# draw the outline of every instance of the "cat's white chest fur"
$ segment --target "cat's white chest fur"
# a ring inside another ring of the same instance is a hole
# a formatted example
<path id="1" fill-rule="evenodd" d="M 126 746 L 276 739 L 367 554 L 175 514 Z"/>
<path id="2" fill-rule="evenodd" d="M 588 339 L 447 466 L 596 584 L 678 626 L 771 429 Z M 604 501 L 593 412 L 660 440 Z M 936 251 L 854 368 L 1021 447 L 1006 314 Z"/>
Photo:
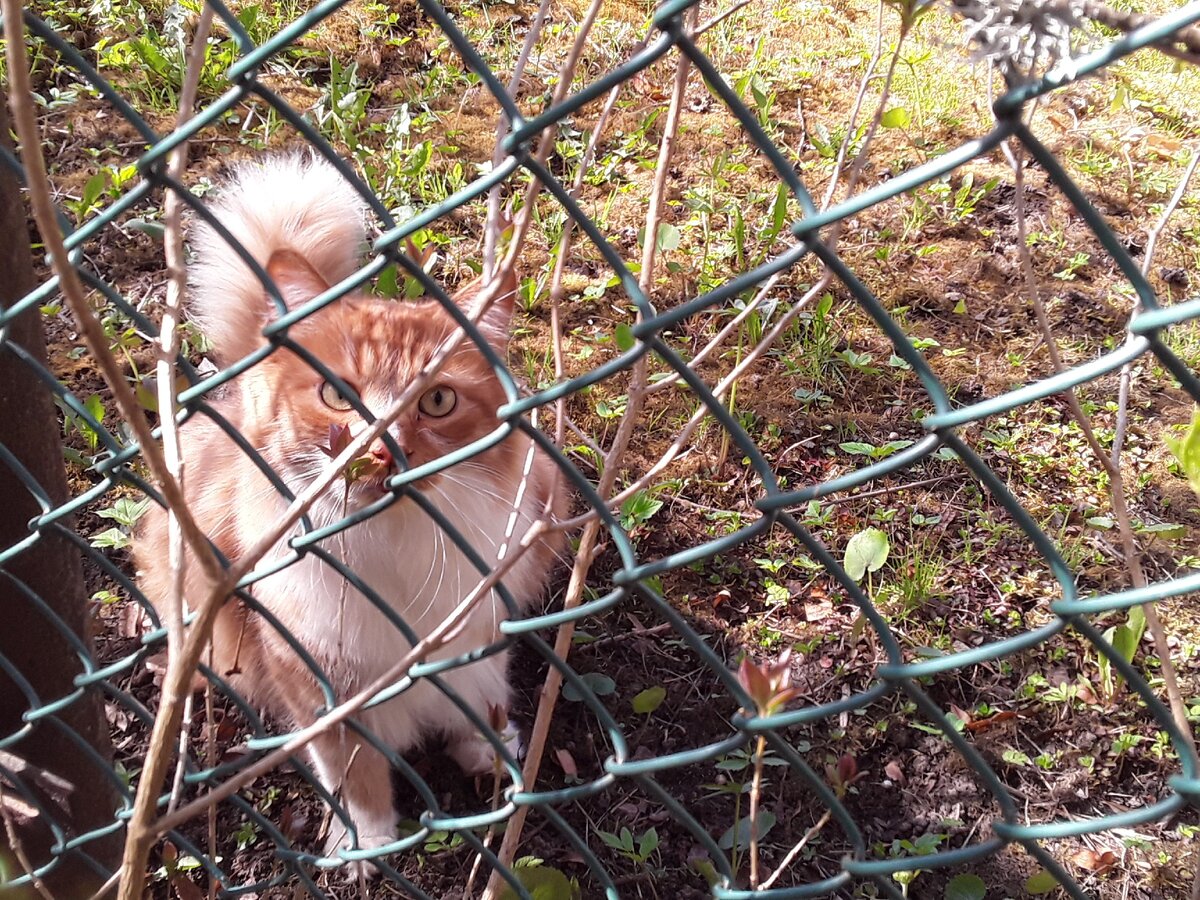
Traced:
<path id="1" fill-rule="evenodd" d="M 321 542 L 322 549 L 341 561 L 422 639 L 451 614 L 485 577 L 448 535 L 410 499 Z M 311 552 L 286 569 L 263 579 L 254 589 L 256 596 L 289 628 L 332 680 L 340 702 L 351 688 L 357 691 L 393 667 L 412 646 L 401 630 L 332 566 Z M 513 499 L 480 491 L 476 486 L 445 482 L 428 495 L 448 521 L 469 542 L 483 562 L 494 565 L 499 547 L 507 543 L 509 553 L 533 520 L 532 511 L 523 509 L 513 522 Z M 429 683 L 418 681 L 394 698 L 367 711 L 361 718 L 386 742 L 400 750 L 412 745 L 425 733 L 437 731 L 445 715 L 446 696 Z M 504 653 L 449 672 L 443 678 L 475 709 L 507 704 Z M 493 591 L 477 600 L 459 634 L 428 659 L 442 659 L 485 646 L 499 639 L 498 625 L 506 616 L 505 604 Z M 518 596 L 527 589 L 519 563 L 505 580 Z"/>

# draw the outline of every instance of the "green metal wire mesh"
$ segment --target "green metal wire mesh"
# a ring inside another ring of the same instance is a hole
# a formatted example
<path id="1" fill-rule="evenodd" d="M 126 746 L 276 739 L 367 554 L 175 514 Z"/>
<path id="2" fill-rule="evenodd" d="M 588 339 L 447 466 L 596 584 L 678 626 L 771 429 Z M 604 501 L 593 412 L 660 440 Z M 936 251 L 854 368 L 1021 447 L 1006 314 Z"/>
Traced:
<path id="1" fill-rule="evenodd" d="M 381 228 L 372 259 L 349 282 L 265 327 L 268 347 L 221 372 L 205 377 L 180 358 L 189 386 L 178 393 L 183 416 L 214 413 L 205 401 L 212 391 L 289 343 L 289 327 L 396 262 L 421 281 L 429 295 L 451 303 L 443 290 L 404 256 L 404 239 L 523 171 L 535 175 L 598 249 L 639 313 L 632 349 L 578 377 L 523 397 L 507 371 L 503 378 L 509 401 L 499 414 L 509 427 L 532 433 L 557 460 L 582 498 L 599 510 L 620 558 L 619 569 L 578 609 L 504 622 L 503 639 L 562 671 L 611 749 L 599 778 L 554 791 L 524 783 L 513 759 L 506 762 L 514 781 L 496 810 L 462 815 L 448 810 L 415 767 L 389 751 L 390 762 L 420 799 L 419 829 L 376 851 L 348 851 L 330 860 L 291 842 L 276 822 L 241 795 L 228 801 L 272 842 L 279 867 L 261 878 L 240 878 L 182 829 L 168 836 L 218 882 L 223 897 L 262 892 L 280 884 L 297 884 L 320 897 L 317 872 L 367 857 L 407 896 L 431 896 L 391 863 L 441 832 L 458 835 L 493 867 L 499 861 L 480 839 L 481 827 L 506 820 L 521 805 L 538 809 L 564 849 L 586 866 L 593 890 L 613 898 L 622 894 L 593 843 L 557 811 L 574 800 L 629 788 L 660 804 L 712 860 L 718 876 L 711 895 L 729 900 L 753 895 L 736 887 L 734 863 L 697 817 L 662 785 L 662 774 L 737 750 L 759 735 L 831 815 L 846 844 L 839 872 L 822 880 L 763 891 L 762 896 L 784 898 L 828 895 L 870 882 L 882 896 L 902 896 L 892 874 L 917 869 L 960 869 L 1014 844 L 1022 846 L 1076 898 L 1088 895 L 1041 842 L 1143 824 L 1200 802 L 1197 761 L 1189 741 L 1142 675 L 1100 634 L 1095 617 L 1200 589 L 1200 573 L 1102 596 L 1080 594 L 1072 569 L 1011 491 L 962 437 L 963 427 L 1078 387 L 1150 353 L 1199 402 L 1200 381 L 1164 341 L 1167 328 L 1200 317 L 1200 300 L 1163 307 L 1126 248 L 1055 157 L 1022 122 L 1031 100 L 1102 68 L 1200 19 L 1198 2 L 1011 91 L 995 103 L 993 130 L 820 212 L 804 181 L 686 30 L 684 16 L 698 0 L 671 0 L 657 10 L 647 44 L 631 58 L 533 119 L 528 120 L 451 17 L 433 0 L 420 2 L 511 122 L 503 144 L 505 160 L 456 194 L 398 223 L 313 127 L 261 78 L 264 64 L 347 2 L 325 0 L 260 46 L 226 5 L 213 0 L 212 7 L 238 43 L 242 57 L 228 69 L 229 90 L 178 131 L 160 135 L 61 35 L 31 12 L 23 25 L 100 93 L 150 148 L 137 159 L 138 178 L 108 207 L 76 229 L 62 216 L 74 262 L 83 278 L 148 335 L 157 333 L 154 324 L 101 278 L 80 251 L 158 187 L 177 192 L 199 217 L 207 217 L 203 201 L 165 175 L 167 153 L 253 95 L 270 106 L 351 181 L 369 202 Z M 1010 137 L 1019 141 L 1086 222 L 1136 293 L 1141 308 L 1131 321 L 1127 341 L 1086 364 L 975 404 L 957 405 L 898 323 L 823 237 L 830 227 L 872 206 L 921 186 L 991 151 Z M 556 655 L 540 633 L 569 619 L 579 621 L 641 597 L 714 677 L 709 688 L 726 692 L 741 709 L 752 706 L 731 669 L 653 584 L 653 576 L 712 557 L 774 529 L 785 529 L 827 570 L 860 610 L 886 656 L 867 688 L 820 706 L 799 706 L 765 718 L 735 714 L 727 738 L 648 759 L 634 754 L 629 737 L 586 681 Z M 669 309 L 656 309 L 616 247 L 530 149 L 536 137 L 672 52 L 685 53 L 771 165 L 804 215 L 791 226 L 798 244 L 718 287 Z M 783 490 L 770 460 L 663 334 L 811 255 L 827 266 L 918 377 L 933 411 L 920 422 L 927 436 L 914 445 L 839 479 Z M 1012 637 L 937 657 L 910 661 L 870 597 L 792 511 L 811 500 L 861 486 L 919 463 L 943 448 L 951 449 L 1026 535 L 1059 584 L 1053 622 Z M 1082 636 L 1119 671 L 1169 739 L 1180 763 L 1167 797 L 1108 816 L 1031 824 L 999 775 L 925 690 L 931 675 L 964 672 L 1046 642 L 1068 628 Z M 528 412 L 625 371 L 651 353 L 687 383 L 761 479 L 760 518 L 734 532 L 658 559 L 644 559 L 585 477 L 529 424 Z M 957 750 L 1000 812 L 984 838 L 919 857 L 879 857 L 847 807 L 785 730 L 864 710 L 896 691 L 905 694 Z M 124 484 L 158 497 L 138 472 L 138 448 L 110 430 L 49 371 L 8 339 L 12 319 L 54 296 L 58 284 L 51 278 L 0 314 L 0 339 L 101 442 L 96 485 L 57 508 L 1 444 L 0 459 L 21 476 L 42 509 L 25 540 L 0 552 L 2 566 L 48 534 L 64 535 L 122 591 L 141 598 L 130 576 L 68 527 L 69 516 Z M 84 667 L 73 692 L 61 697 L 40 696 L 2 654 L 0 668 L 24 691 L 25 727 L 0 737 L 0 750 L 15 745 L 36 723 L 49 722 L 87 691 L 98 691 L 136 720 L 149 723 L 153 714 L 117 682 L 144 662 L 165 640 L 162 629 L 148 636 L 136 653 L 103 665 L 60 624 Z M 48 859 L 34 860 L 38 874 L 48 875 L 66 853 L 87 857 L 91 843 L 120 828 L 132 805 L 132 790 L 116 772 L 105 773 L 124 801 L 110 825 L 89 834 L 68 834 L 14 772 L 0 764 L 0 775 L 52 825 L 57 842 Z M 209 768 L 189 756 L 184 780 L 189 790 L 215 786 L 281 740 L 229 687 L 221 685 L 254 730 L 244 757 Z M 297 555 L 317 551 L 327 532 L 312 532 L 292 542 Z M 411 675 L 435 680 L 448 664 L 418 666 Z M 335 805 L 300 761 L 294 765 L 326 802 Z M 511 871 L 503 874 L 517 896 L 531 896 Z M 23 179 L 21 162 L 5 150 L 2 162 Z M 394 480 L 397 491 L 415 479 L 407 472 Z M 469 550 L 467 538 L 448 529 L 447 536 Z M 24 598 L 54 618 L 39 596 Z M 438 463 L 451 466 L 478 447 Z"/>

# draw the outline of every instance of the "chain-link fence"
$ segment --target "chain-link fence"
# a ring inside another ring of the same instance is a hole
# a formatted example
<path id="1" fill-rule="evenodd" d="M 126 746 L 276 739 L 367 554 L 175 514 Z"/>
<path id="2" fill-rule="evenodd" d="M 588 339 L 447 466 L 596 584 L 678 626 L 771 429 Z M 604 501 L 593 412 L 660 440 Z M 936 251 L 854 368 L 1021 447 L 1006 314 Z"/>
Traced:
<path id="1" fill-rule="evenodd" d="M 648 888 L 659 837 L 611 834 L 605 848 L 569 809 L 583 802 L 652 804 L 663 831 L 701 859 L 693 888 L 707 872 L 712 895 L 730 900 L 759 893 L 745 886 L 746 855 L 770 827 L 762 813 L 749 825 L 749 784 L 726 792 L 733 828 L 724 836 L 681 798 L 680 774 L 715 761 L 771 759 L 770 773 L 785 770 L 810 804 L 829 811 L 826 866 L 794 864 L 764 897 L 843 895 L 869 885 L 881 896 L 907 896 L 894 875 L 915 870 L 961 872 L 1015 844 L 1021 846 L 1074 898 L 1089 895 L 1044 843 L 1157 821 L 1197 803 L 1200 793 L 1194 744 L 1126 654 L 1105 639 L 1097 618 L 1198 589 L 1195 574 L 1110 593 L 1083 592 L 1059 547 L 963 435 L 968 426 L 1083 386 L 1149 355 L 1198 402 L 1200 381 L 1167 343 L 1169 329 L 1200 316 L 1196 301 L 1164 306 L 1123 242 L 1025 120 L 1036 100 L 1200 20 L 1200 4 L 1188 4 L 999 97 L 993 129 L 827 208 L 820 208 L 796 166 L 693 38 L 692 0 L 661 4 L 645 45 L 626 60 L 529 119 L 445 9 L 431 0 L 420 3 L 509 122 L 497 163 L 449 197 L 398 221 L 263 73 L 271 59 L 344 5 L 345 0 L 322 2 L 258 45 L 242 17 L 217 0 L 210 7 L 236 41 L 240 55 L 227 69 L 228 89 L 182 127 L 163 135 L 107 82 L 84 54 L 32 10 L 23 20 L 32 44 L 79 74 L 146 147 L 131 178 L 79 228 L 61 215 L 70 262 L 84 282 L 147 337 L 159 334 L 156 322 L 105 282 L 103 265 L 89 259 L 86 246 L 160 188 L 178 194 L 198 220 L 225 231 L 203 201 L 167 173 L 170 152 L 253 97 L 290 125 L 355 188 L 379 226 L 370 261 L 306 303 L 280 306 L 261 347 L 211 373 L 178 356 L 180 423 L 199 416 L 226 430 L 289 502 L 294 490 L 224 418 L 211 400 L 244 373 L 290 351 L 349 397 L 355 392 L 296 338 L 303 321 L 396 266 L 453 315 L 482 353 L 489 340 L 406 249 L 408 238 L 524 174 L 537 180 L 598 251 L 638 316 L 614 338 L 619 352 L 581 374 L 526 391 L 493 353 L 503 398 L 496 431 L 389 478 L 387 498 L 331 524 L 305 518 L 278 569 L 317 556 L 381 609 L 388 605 L 330 549 L 347 530 L 406 496 L 485 578 L 495 565 L 415 483 L 463 464 L 513 435 L 531 436 L 606 533 L 619 561 L 604 576 L 594 571 L 581 602 L 535 616 L 499 586 L 505 615 L 494 643 L 448 659 L 415 658 L 382 690 L 386 698 L 422 686 L 439 692 L 486 734 L 512 783 L 489 802 L 456 794 L 359 725 L 354 728 L 385 756 L 410 797 L 400 815 L 412 820 L 382 846 L 318 852 L 317 822 L 277 798 L 279 781 L 229 791 L 213 821 L 185 804 L 236 779 L 283 742 L 280 729 L 227 683 L 228 672 L 201 667 L 229 721 L 242 716 L 249 738 L 239 749 L 203 747 L 198 699 L 177 785 L 150 786 L 169 825 L 157 885 L 187 896 L 179 882 L 203 871 L 224 897 L 297 887 L 320 897 L 340 890 L 329 874 L 351 861 L 372 860 L 383 877 L 373 888 L 416 897 L 451 897 L 451 889 L 411 861 L 460 844 L 483 861 L 477 892 L 494 868 L 515 896 L 569 896 L 578 889 L 528 858 L 520 868 L 499 861 L 497 833 L 519 809 L 536 811 L 541 855 L 549 865 L 575 871 L 587 895 L 621 896 Z M 956 404 L 905 329 L 833 248 L 840 223 L 996 151 L 1005 141 L 1020 147 L 1067 199 L 1137 295 L 1126 339 L 1094 359 L 987 400 Z M 64 860 L 80 859 L 103 880 L 113 873 L 111 857 L 94 851 L 126 827 L 140 773 L 113 768 L 68 718 L 73 707 L 98 694 L 109 708 L 109 729 L 145 736 L 154 720 L 141 673 L 164 647 L 167 630 L 126 567 L 71 529 L 71 517 L 103 499 L 143 492 L 161 503 L 130 433 L 62 384 L 62 371 L 16 338 L 17 322 L 58 295 L 60 279 L 48 275 L 13 299 L 0 317 L 6 359 L 28 374 L 93 443 L 92 480 L 63 503 L 37 477 L 5 435 L 0 458 L 38 507 L 25 533 L 4 546 L 5 608 L 28 607 L 77 659 L 82 671 L 49 693 L 25 676 L 26 658 L 0 654 L 0 667 L 19 699 L 19 726 L 0 735 L 0 775 L 9 833 L 19 813 L 49 828 L 50 839 L 3 873 L 13 888 L 51 877 Z M 764 156 L 802 214 L 790 227 L 795 243 L 723 284 L 668 308 L 657 309 L 635 268 L 537 149 L 542 131 L 571 122 L 587 106 L 675 53 L 686 57 Z M 847 474 L 785 490 L 773 461 L 670 337 L 692 318 L 814 258 L 887 338 L 896 357 L 921 382 L 924 437 Z M 869 594 L 797 512 L 808 504 L 920 465 L 938 456 L 960 460 L 1036 549 L 1061 591 L 1047 623 L 1000 639 L 912 660 Z M 1127 684 L 1179 759 L 1166 794 L 1108 814 L 1033 823 L 996 766 L 929 690 L 940 675 L 972 672 L 1050 641 L 1069 629 L 1083 638 Z M 738 527 L 659 555 L 642 551 L 628 536 L 636 523 L 605 503 L 594 482 L 530 422 L 531 411 L 550 419 L 554 402 L 630 372 L 650 358 L 689 389 L 762 485 Z M 778 531 L 790 535 L 853 602 L 886 661 L 836 700 L 775 706 L 662 591 L 662 578 Z M 823 772 L 797 736 L 799 728 L 865 713 L 898 694 L 957 751 L 997 813 L 982 830 L 932 852 L 883 853 L 859 823 L 865 811 L 854 806 L 854 765 Z M 582 674 L 559 655 L 547 636 L 554 629 L 636 603 L 699 666 L 703 704 L 729 706 L 725 735 L 715 740 L 676 739 L 665 749 L 643 728 L 618 720 L 609 705 L 603 650 Z M 601 748 L 599 772 L 588 779 L 567 762 L 558 788 L 527 782 L 496 721 L 453 690 L 453 671 L 508 649 L 528 668 L 557 669 Z M 52 539 L 84 558 L 88 577 L 135 601 L 156 625 L 127 653 L 100 661 L 68 617 L 20 577 L 19 560 Z M 54 779 L 23 742 L 38 728 L 84 750 L 85 766 L 120 805 L 111 821 L 74 831 L 65 824 L 69 800 L 55 801 Z M 390 611 L 397 660 L 423 639 L 401 609 Z M 292 643 L 331 708 L 344 698 L 299 640 Z M 298 753 L 290 758 L 322 805 L 347 813 Z M 268 850 L 256 866 L 238 869 L 236 827 Z M 254 601 L 254 583 L 272 573 L 243 573 L 237 596 L 265 619 L 273 612 Z M 27 169 L 16 154 L 2 150 L 4 166 L 23 183 Z M 633 877 L 611 874 L 612 849 L 633 866 Z M 259 258 L 255 268 L 276 304 L 284 303 Z M 660 882 L 659 897 L 685 889 Z M 804 826 L 786 844 L 804 847 Z"/>

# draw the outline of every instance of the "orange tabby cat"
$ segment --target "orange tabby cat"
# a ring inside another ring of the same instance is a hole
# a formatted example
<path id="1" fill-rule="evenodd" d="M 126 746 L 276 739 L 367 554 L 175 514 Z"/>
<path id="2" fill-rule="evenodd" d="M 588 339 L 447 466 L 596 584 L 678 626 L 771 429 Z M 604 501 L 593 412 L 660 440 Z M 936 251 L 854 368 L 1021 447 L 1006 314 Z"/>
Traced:
<path id="1" fill-rule="evenodd" d="M 311 156 L 285 155 L 241 167 L 210 209 L 273 279 L 289 308 L 297 308 L 356 270 L 364 242 L 364 203 L 332 166 Z M 253 595 L 318 663 L 342 701 L 385 672 L 410 648 L 407 640 L 368 599 L 316 555 L 306 553 L 297 562 L 253 584 Z M 330 462 L 325 451 L 334 425 L 358 435 L 366 424 L 337 391 L 296 354 L 282 348 L 234 379 L 212 405 L 297 494 Z M 368 409 L 378 415 L 391 405 L 457 326 L 436 300 L 395 303 L 355 293 L 289 328 L 290 337 L 356 389 Z M 423 638 L 479 582 L 478 570 L 412 499 L 401 499 L 377 515 L 321 542 L 321 549 L 343 561 Z M 288 504 L 249 457 L 213 421 L 199 414 L 182 431 L 188 499 L 195 518 L 227 557 L 234 560 L 279 517 Z M 494 412 L 507 398 L 480 350 L 468 339 L 461 343 L 430 387 L 389 429 L 411 466 L 421 465 L 492 432 L 499 424 Z M 232 600 L 218 616 L 213 639 L 215 667 L 254 703 L 299 726 L 311 723 L 324 702 L 309 668 L 269 623 Z M 189 314 L 211 340 L 217 361 L 226 366 L 265 345 L 261 330 L 277 314 L 262 285 L 214 228 L 201 224 L 194 229 Z M 416 486 L 489 562 L 505 539 L 531 441 L 519 432 L 471 459 L 420 481 Z M 357 846 L 372 849 L 396 840 L 396 817 L 387 759 L 349 729 L 337 729 L 312 742 L 309 755 L 320 782 L 338 795 L 357 833 Z M 403 752 L 428 735 L 444 735 L 451 756 L 470 774 L 492 769 L 493 750 L 453 702 L 422 678 L 392 699 L 359 713 L 358 720 L 391 747 Z M 490 709 L 508 707 L 507 653 L 501 652 L 445 673 L 442 678 L 487 722 Z M 135 547 L 143 592 L 160 608 L 169 592 L 165 512 L 157 508 L 147 515 Z M 510 545 L 547 509 L 560 516 L 565 498 L 550 458 L 537 451 L 520 503 Z M 309 513 L 318 529 L 384 496 L 384 475 L 375 475 L 347 486 L 336 480 Z M 528 604 L 542 595 L 559 543 L 549 538 L 524 555 L 503 579 L 514 596 Z M 494 594 L 476 606 L 461 634 L 434 658 L 452 657 L 495 641 L 506 607 Z M 515 285 L 510 282 L 480 322 L 479 329 L 502 358 L 506 349 Z M 325 852 L 354 844 L 336 818 Z M 397 467 L 382 442 L 371 453 L 389 474 Z M 263 572 L 291 551 L 283 541 L 257 567 Z M 187 601 L 198 603 L 201 587 L 194 579 L 184 588 Z M 455 296 L 468 309 L 479 292 L 475 285 Z"/>

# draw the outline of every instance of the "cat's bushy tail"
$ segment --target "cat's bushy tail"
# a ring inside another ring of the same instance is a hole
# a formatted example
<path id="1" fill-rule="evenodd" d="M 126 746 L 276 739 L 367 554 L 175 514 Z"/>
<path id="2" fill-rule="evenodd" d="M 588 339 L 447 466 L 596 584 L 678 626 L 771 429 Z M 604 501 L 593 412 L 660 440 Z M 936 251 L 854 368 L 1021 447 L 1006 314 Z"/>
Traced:
<path id="1" fill-rule="evenodd" d="M 329 162 L 309 152 L 299 152 L 271 156 L 239 165 L 212 201 L 206 198 L 208 209 L 264 270 L 274 253 L 288 249 L 302 256 L 330 285 L 350 275 L 358 267 L 365 240 L 363 199 Z M 277 317 L 263 284 L 215 227 L 197 217 L 189 238 L 195 256 L 189 267 L 190 298 L 188 304 L 189 316 L 212 342 L 216 357 L 225 364 L 244 352 L 248 338 L 259 333 L 268 320 Z"/>

